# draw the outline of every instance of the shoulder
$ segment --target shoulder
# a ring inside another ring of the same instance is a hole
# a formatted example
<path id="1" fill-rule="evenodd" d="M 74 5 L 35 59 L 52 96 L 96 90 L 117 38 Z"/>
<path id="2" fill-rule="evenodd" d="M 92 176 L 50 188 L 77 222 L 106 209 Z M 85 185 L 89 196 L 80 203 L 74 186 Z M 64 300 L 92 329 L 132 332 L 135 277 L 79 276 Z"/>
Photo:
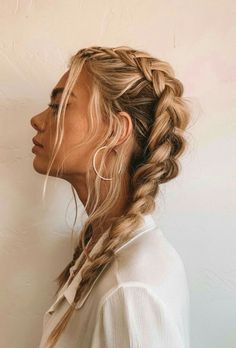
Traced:
<path id="1" fill-rule="evenodd" d="M 185 292 L 187 286 L 187 282 L 185 268 L 183 261 L 180 255 L 174 247 L 164 235 L 160 228 L 156 228 L 140 236 L 127 245 L 116 255 L 118 283 L 125 283 L 131 281 L 135 281 L 149 285 L 156 288 L 164 288 L 165 294 L 168 289 L 170 291 L 170 295 L 179 288 L 180 292 Z"/>
<path id="2" fill-rule="evenodd" d="M 182 336 L 181 328 L 178 325 L 173 315 L 171 310 L 165 302 L 155 293 L 154 289 L 146 284 L 138 282 L 126 282 L 119 285 L 107 292 L 106 296 L 102 298 L 99 305 L 96 323 L 97 323 L 94 340 L 103 340 L 103 347 L 129 347 L 133 346 L 138 347 L 147 347 L 180 348 L 187 347 L 184 342 L 186 338 Z"/>
<path id="3" fill-rule="evenodd" d="M 137 310 L 137 303 L 139 303 L 139 310 L 142 306 L 146 307 L 146 305 L 153 305 L 158 304 L 159 308 L 164 308 L 164 302 L 156 294 L 154 289 L 147 284 L 136 281 L 130 281 L 128 282 L 122 283 L 114 287 L 107 292 L 101 299 L 99 304 L 98 311 L 104 310 L 105 307 L 110 306 L 116 306 L 122 311 L 125 309 L 132 309 L 132 307 Z"/>
<path id="4" fill-rule="evenodd" d="M 103 280 L 100 284 L 101 289 L 97 309 L 96 328 L 94 334 L 92 348 L 142 347 L 183 348 L 189 348 L 189 298 L 188 287 L 185 275 L 185 270 L 182 259 L 176 250 L 164 236 L 161 230 L 157 228 L 137 236 L 128 243 L 118 252 L 109 272 L 104 274 Z"/>

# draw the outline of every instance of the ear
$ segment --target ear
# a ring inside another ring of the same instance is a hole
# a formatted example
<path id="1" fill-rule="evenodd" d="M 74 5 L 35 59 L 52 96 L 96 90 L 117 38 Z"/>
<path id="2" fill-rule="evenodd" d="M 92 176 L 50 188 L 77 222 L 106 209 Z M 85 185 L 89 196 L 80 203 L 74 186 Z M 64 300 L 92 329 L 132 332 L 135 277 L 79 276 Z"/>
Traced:
<path id="1" fill-rule="evenodd" d="M 123 112 L 119 112 L 118 115 L 121 119 L 121 121 L 123 125 L 123 134 L 120 138 L 117 144 L 118 145 L 122 144 L 124 142 L 130 137 L 133 130 L 133 125 L 131 117 L 127 112 L 121 111 Z"/>

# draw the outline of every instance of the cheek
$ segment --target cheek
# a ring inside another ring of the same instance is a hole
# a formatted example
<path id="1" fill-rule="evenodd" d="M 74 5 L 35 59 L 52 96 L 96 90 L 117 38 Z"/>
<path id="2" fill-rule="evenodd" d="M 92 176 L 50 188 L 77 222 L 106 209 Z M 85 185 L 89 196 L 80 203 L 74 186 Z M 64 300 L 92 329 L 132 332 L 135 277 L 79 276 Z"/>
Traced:
<path id="1" fill-rule="evenodd" d="M 45 136 L 45 149 L 50 157 L 51 155 L 52 157 L 52 152 L 55 145 L 54 145 L 56 137 L 57 129 L 57 123 L 56 118 L 51 120 L 49 122 Z M 67 132 L 68 134 L 66 122 L 64 122 L 64 135 L 60 146 L 59 153 L 61 150 L 61 148 L 63 148 L 64 141 L 65 139 L 67 140 L 68 139 Z M 58 134 L 57 144 L 59 139 L 61 131 L 59 131 Z M 59 124 L 59 126 L 59 130 L 61 127 Z M 58 147 L 58 145 L 55 146 Z"/>
<path id="2" fill-rule="evenodd" d="M 52 119 L 54 120 L 49 119 L 47 126 L 47 127 L 44 138 L 44 143 L 45 149 L 48 153 L 51 152 L 55 141 L 56 131 L 56 120 Z"/>
<path id="3" fill-rule="evenodd" d="M 66 168 L 72 171 L 78 171 L 83 172 L 87 166 L 92 146 L 90 142 L 90 144 L 84 143 L 87 138 L 87 126 L 85 122 L 76 122 L 76 124 L 68 124 L 64 131 L 64 138 L 62 143 L 62 147 L 60 150 L 60 156 L 61 160 L 66 157 L 66 162 L 64 162 Z"/>
<path id="4" fill-rule="evenodd" d="M 77 117 L 73 117 L 69 123 L 68 122 L 65 128 L 65 138 L 71 145 L 82 144 L 85 139 L 86 141 L 86 139 L 88 132 L 88 128 L 87 121 L 83 118 L 79 116 Z"/>
<path id="5" fill-rule="evenodd" d="M 66 156 L 66 161 L 67 167 L 71 167 L 76 163 L 80 168 L 80 164 L 86 164 L 88 158 L 91 151 L 91 144 L 83 144 L 87 138 L 88 130 L 88 126 L 85 115 L 84 117 L 77 113 L 70 112 L 66 114 L 64 121 L 63 138 L 58 152 L 56 156 L 56 162 L 61 162 Z M 52 156 L 52 152 L 56 134 L 56 122 L 51 122 L 51 126 L 48 130 L 47 139 L 47 153 L 49 157 Z"/>

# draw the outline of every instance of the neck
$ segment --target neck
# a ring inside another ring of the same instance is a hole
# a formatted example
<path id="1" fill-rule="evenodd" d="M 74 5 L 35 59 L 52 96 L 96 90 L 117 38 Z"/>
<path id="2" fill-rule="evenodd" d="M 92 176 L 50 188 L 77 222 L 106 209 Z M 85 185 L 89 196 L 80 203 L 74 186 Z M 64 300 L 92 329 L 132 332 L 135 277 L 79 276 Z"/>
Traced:
<path id="1" fill-rule="evenodd" d="M 109 212 L 109 216 L 105 222 L 103 223 L 102 228 L 96 225 L 92 227 L 92 240 L 97 241 L 102 234 L 110 225 L 112 218 L 119 217 L 124 214 L 130 203 L 130 197 L 131 199 L 130 191 L 130 187 L 128 173 L 124 178 L 123 182 L 122 182 L 119 194 L 119 198 L 117 200 L 115 204 Z M 79 198 L 84 206 L 84 208 L 87 200 L 88 192 L 86 185 L 86 181 L 85 177 L 81 177 L 75 178 L 73 176 L 73 180 L 68 180 L 77 192 Z M 110 185 L 104 180 L 102 180 L 101 187 L 100 198 L 100 202 L 102 202 L 106 199 L 107 195 L 107 185 Z M 88 216 L 89 216 L 91 212 L 91 208 L 87 206 L 85 209 Z"/>

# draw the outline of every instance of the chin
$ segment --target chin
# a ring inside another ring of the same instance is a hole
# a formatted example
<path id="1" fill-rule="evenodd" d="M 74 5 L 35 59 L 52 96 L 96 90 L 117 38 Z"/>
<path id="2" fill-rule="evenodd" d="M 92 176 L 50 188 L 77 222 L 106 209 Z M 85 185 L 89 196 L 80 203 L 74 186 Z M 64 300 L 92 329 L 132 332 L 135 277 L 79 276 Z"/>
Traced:
<path id="1" fill-rule="evenodd" d="M 36 172 L 40 174 L 46 175 L 48 169 L 48 165 L 46 162 L 45 164 L 41 161 L 37 159 L 37 155 L 33 161 L 33 167 Z M 50 170 L 50 173 L 47 175 L 54 177 L 59 177 L 56 170 L 55 170 L 53 166 Z"/>
<path id="2" fill-rule="evenodd" d="M 35 171 L 41 174 L 46 174 L 47 170 L 47 167 L 45 163 L 45 165 L 41 162 L 38 160 L 37 155 L 36 155 L 33 161 L 33 167 Z"/>

